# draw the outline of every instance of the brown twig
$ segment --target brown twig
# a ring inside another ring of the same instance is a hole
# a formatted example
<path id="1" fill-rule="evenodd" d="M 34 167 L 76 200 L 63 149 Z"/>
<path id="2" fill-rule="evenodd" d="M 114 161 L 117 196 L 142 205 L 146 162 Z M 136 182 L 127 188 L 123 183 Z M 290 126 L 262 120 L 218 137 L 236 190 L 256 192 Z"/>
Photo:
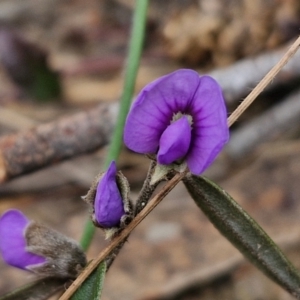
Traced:
<path id="1" fill-rule="evenodd" d="M 162 189 L 149 203 L 117 237 L 99 254 L 97 258 L 91 261 L 81 274 L 77 278 L 72 284 L 69 288 L 58 300 L 64 300 L 69 299 L 85 280 L 100 263 L 121 243 L 122 243 L 135 227 L 156 207 L 162 200 L 181 180 L 186 174 L 186 172 L 182 172 L 175 175 Z"/>
<path id="2" fill-rule="evenodd" d="M 108 143 L 114 123 L 116 104 L 108 106 L 103 104 L 92 109 L 60 120 L 38 126 L 26 131 L 6 136 L 0 139 L 0 183 L 12 177 L 38 169 L 46 165 L 53 163 L 84 153 L 95 150 Z"/>
<path id="3" fill-rule="evenodd" d="M 250 105 L 265 88 L 274 78 L 279 72 L 293 56 L 296 53 L 300 46 L 300 37 L 298 37 L 298 38 L 292 45 L 281 59 L 266 75 L 257 85 L 251 92 L 238 107 L 230 116 L 228 119 L 228 126 L 230 127 L 239 117 Z"/>
<path id="4" fill-rule="evenodd" d="M 12 181 L 0 186 L 0 193 L 10 193 L 34 191 L 41 191 L 47 188 L 55 187 L 66 184 L 71 182 L 75 182 L 80 185 L 89 188 L 91 183 L 99 169 L 99 157 L 96 156 L 86 155 L 69 160 L 30 175 L 25 177 L 20 177 L 16 180 Z M 40 122 L 13 110 L 10 108 L 2 107 L 0 110 L 0 126 L 1 126 L 11 131 L 29 130 L 35 126 L 40 125 Z"/>

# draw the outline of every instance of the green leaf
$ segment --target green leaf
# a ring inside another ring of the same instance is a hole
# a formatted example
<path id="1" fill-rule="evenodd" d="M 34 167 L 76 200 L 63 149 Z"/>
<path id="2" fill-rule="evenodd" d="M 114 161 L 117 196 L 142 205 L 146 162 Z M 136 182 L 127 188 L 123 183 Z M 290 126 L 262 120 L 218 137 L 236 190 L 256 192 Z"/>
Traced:
<path id="1" fill-rule="evenodd" d="M 280 285 L 298 299 L 300 299 L 300 277 L 298 272 L 295 268 L 284 255 L 278 247 L 257 223 L 223 190 L 218 186 L 204 177 L 200 177 L 188 174 L 183 181 L 187 189 L 199 208 L 202 210 L 214 225 L 235 247 L 268 277 Z"/>
<path id="2" fill-rule="evenodd" d="M 135 0 L 135 9 L 133 19 L 129 49 L 124 78 L 124 85 L 116 124 L 105 160 L 104 169 L 107 168 L 112 160 L 117 160 L 121 151 L 123 143 L 123 130 L 125 122 L 131 103 L 132 98 L 134 93 L 134 89 L 144 41 L 146 28 L 147 14 L 148 0 Z M 87 250 L 90 245 L 96 229 L 91 220 L 88 220 L 85 226 L 83 234 L 80 243 L 83 249 Z"/>
<path id="3" fill-rule="evenodd" d="M 23 286 L 16 290 L 5 295 L 0 297 L 0 300 L 23 300 L 27 299 L 34 300 L 43 300 L 47 299 L 52 295 L 58 291 L 63 289 L 66 282 L 66 280 L 59 279 L 55 278 L 45 278 L 28 284 Z"/>
<path id="4" fill-rule="evenodd" d="M 81 300 L 85 299 L 92 300 L 98 300 L 100 299 L 103 287 L 104 280 L 106 272 L 106 264 L 107 263 L 103 262 L 97 268 L 84 282 L 79 289 L 75 292 L 71 298 L 71 300 Z"/>

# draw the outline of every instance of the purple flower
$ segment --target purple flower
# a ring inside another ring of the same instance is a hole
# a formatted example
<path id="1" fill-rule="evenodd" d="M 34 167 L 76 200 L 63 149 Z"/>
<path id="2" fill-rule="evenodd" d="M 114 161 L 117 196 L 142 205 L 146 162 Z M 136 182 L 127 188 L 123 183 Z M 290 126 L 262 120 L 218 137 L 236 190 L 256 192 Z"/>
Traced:
<path id="1" fill-rule="evenodd" d="M 116 162 L 112 161 L 108 169 L 99 182 L 97 186 L 95 199 L 94 204 L 94 219 L 101 227 L 106 228 L 117 227 L 120 223 L 121 217 L 125 214 L 123 200 L 119 188 L 117 184 L 117 173 Z"/>
<path id="2" fill-rule="evenodd" d="M 126 122 L 124 132 L 124 141 L 128 148 L 136 152 L 141 153 L 157 154 L 157 159 L 159 164 L 166 165 L 174 163 L 179 164 L 185 161 L 192 173 L 198 175 L 204 171 L 213 161 L 228 140 L 229 136 L 229 132 L 227 124 L 227 113 L 221 89 L 219 85 L 214 79 L 209 76 L 200 76 L 194 70 L 182 69 L 162 77 L 149 84 L 140 92 L 129 113 Z"/>
<path id="3" fill-rule="evenodd" d="M 9 210 L 2 215 L 0 219 L 0 251 L 5 262 L 8 264 L 21 269 L 29 270 L 31 266 L 42 264 L 46 262 L 46 258 L 28 251 L 27 250 L 27 245 L 25 237 L 25 232 L 30 222 L 20 211 L 16 210 Z"/>

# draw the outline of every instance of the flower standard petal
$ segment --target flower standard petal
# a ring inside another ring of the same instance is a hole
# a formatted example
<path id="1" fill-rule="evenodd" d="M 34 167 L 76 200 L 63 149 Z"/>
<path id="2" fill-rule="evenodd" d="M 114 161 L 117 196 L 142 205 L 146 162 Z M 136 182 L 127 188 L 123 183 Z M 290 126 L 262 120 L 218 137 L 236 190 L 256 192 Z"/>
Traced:
<path id="1" fill-rule="evenodd" d="M 166 129 L 161 136 L 159 146 L 159 150 L 157 155 L 157 159 L 159 163 L 165 165 L 170 164 L 184 157 L 188 152 L 191 140 L 191 127 L 188 120 L 187 116 L 183 116 L 178 120 L 169 125 Z"/>
<path id="2" fill-rule="evenodd" d="M 94 205 L 95 214 L 95 218 L 97 222 L 101 226 L 105 228 L 110 228 L 119 225 L 121 217 L 125 214 L 122 198 L 116 181 L 116 176 L 117 170 L 116 165 L 114 161 L 112 161 L 107 171 L 99 182 L 97 187 Z"/>
<path id="3" fill-rule="evenodd" d="M 194 100 L 191 107 L 191 111 L 193 119 L 193 125 L 192 140 L 189 153 L 187 155 L 187 163 L 189 168 L 192 173 L 197 175 L 203 172 L 212 162 L 228 140 L 229 138 L 229 131 L 227 123 L 227 113 L 221 89 L 218 83 L 212 78 L 208 76 L 202 76 L 200 79 L 200 84 L 198 89 L 194 96 Z"/>
<path id="4" fill-rule="evenodd" d="M 7 264 L 23 269 L 27 269 L 27 267 L 43 263 L 47 260 L 43 257 L 30 252 L 26 251 L 26 242 L 24 234 L 27 226 L 31 223 L 20 211 L 16 210 L 9 210 L 1 216 L 0 221 L 0 250 L 4 260 Z"/>
<path id="5" fill-rule="evenodd" d="M 129 113 L 126 122 L 124 130 L 124 141 L 127 147 L 132 150 L 139 153 L 155 153 L 158 149 L 160 137 L 170 123 L 174 113 L 181 112 L 188 112 L 195 93 L 199 85 L 200 81 L 198 73 L 192 70 L 182 69 L 162 77 L 149 84 L 140 92 Z"/>

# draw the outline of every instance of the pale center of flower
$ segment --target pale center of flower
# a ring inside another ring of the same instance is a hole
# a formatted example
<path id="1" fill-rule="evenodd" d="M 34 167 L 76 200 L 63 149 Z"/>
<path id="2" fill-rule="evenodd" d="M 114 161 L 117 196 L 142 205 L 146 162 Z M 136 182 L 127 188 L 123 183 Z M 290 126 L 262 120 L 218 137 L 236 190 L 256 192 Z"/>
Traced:
<path id="1" fill-rule="evenodd" d="M 171 124 L 165 129 L 160 138 L 159 145 L 159 149 L 157 155 L 157 159 L 160 164 L 167 165 L 181 160 L 185 157 L 188 152 L 190 146 L 191 140 L 191 126 L 189 118 L 191 116 L 183 115 L 182 113 L 178 119 L 179 113 L 175 115 L 176 120 L 173 116 Z"/>
<path id="2" fill-rule="evenodd" d="M 178 112 L 174 114 L 173 115 L 171 122 L 171 124 L 176 121 L 183 117 L 184 116 L 186 116 L 191 127 L 192 127 L 193 123 L 193 119 L 191 115 L 187 114 L 185 114 L 179 111 L 180 112 Z"/>

